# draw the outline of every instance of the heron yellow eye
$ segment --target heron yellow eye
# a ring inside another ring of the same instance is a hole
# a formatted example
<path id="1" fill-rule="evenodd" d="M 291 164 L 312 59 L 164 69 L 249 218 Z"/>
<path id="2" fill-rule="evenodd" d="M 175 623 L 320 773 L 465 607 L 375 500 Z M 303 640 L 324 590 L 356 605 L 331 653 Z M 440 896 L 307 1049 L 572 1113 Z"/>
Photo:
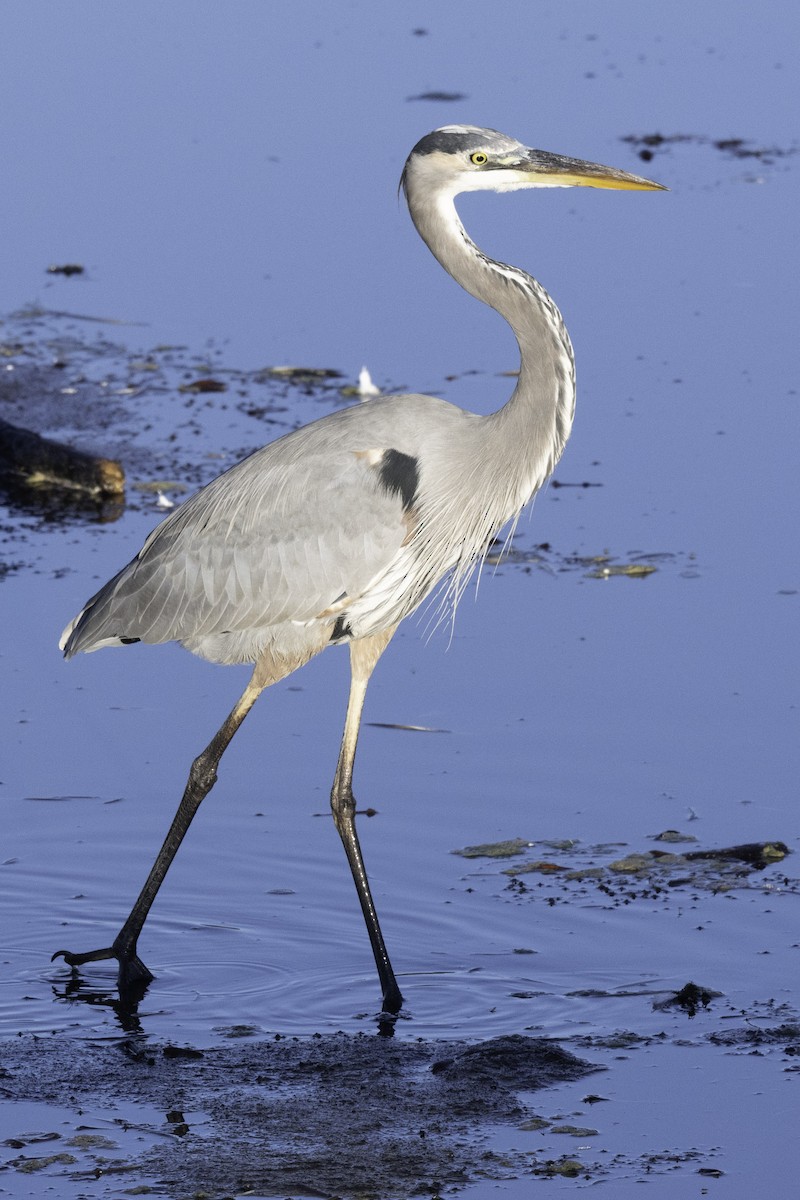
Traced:
<path id="1" fill-rule="evenodd" d="M 478 166 L 482 166 L 486 164 L 488 160 L 487 154 L 481 151 L 476 151 L 470 155 L 470 160 L 473 165 Z"/>

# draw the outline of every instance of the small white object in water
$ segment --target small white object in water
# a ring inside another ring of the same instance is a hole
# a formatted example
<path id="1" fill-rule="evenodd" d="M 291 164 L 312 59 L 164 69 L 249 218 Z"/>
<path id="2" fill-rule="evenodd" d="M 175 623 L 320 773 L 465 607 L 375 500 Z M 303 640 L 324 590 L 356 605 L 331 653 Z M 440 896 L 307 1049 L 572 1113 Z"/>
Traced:
<path id="1" fill-rule="evenodd" d="M 380 390 L 373 382 L 367 366 L 362 366 L 358 379 L 357 391 L 359 396 L 364 399 L 380 395 Z"/>
<path id="2" fill-rule="evenodd" d="M 171 509 L 175 507 L 175 503 L 165 494 L 163 492 L 159 491 L 157 495 L 157 507 L 164 509 Z"/>

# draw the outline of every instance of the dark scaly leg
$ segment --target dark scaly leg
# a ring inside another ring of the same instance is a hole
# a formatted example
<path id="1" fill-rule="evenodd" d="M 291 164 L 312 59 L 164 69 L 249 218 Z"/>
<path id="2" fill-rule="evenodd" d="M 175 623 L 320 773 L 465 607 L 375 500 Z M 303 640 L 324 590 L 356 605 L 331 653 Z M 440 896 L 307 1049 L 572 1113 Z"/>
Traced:
<path id="1" fill-rule="evenodd" d="M 53 961 L 61 956 L 73 968 L 94 961 L 116 958 L 119 964 L 118 985 L 121 994 L 143 989 L 154 977 L 138 956 L 137 943 L 149 911 L 185 834 L 201 803 L 216 782 L 218 765 L 223 754 L 245 717 L 265 687 L 287 672 L 266 672 L 259 664 L 241 697 L 219 730 L 206 748 L 192 763 L 184 793 L 172 824 L 144 885 L 128 917 L 111 946 L 97 950 L 79 953 L 59 949 L 52 957 Z"/>
<path id="2" fill-rule="evenodd" d="M 381 984 L 384 1012 L 398 1014 L 403 1001 L 385 945 L 371 893 L 355 826 L 355 803 L 352 786 L 354 760 L 366 689 L 374 667 L 394 632 L 394 628 L 388 631 L 350 642 L 351 684 L 343 738 L 331 795 L 331 806 L 336 827 L 341 837 L 350 866 L 367 928 Z"/>

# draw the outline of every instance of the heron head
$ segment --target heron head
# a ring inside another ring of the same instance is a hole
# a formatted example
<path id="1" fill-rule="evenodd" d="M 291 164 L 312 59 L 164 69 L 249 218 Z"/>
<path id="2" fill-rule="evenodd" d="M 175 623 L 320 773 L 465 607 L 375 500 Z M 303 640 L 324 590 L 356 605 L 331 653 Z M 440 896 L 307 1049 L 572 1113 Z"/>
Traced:
<path id="1" fill-rule="evenodd" d="M 401 181 L 404 191 L 448 193 L 452 196 L 464 191 L 483 190 L 506 191 L 537 187 L 588 186 L 602 188 L 645 190 L 665 190 L 662 185 L 622 170 L 529 147 L 495 130 L 465 125 L 449 125 L 433 131 L 422 138 L 412 150 L 406 162 Z"/>

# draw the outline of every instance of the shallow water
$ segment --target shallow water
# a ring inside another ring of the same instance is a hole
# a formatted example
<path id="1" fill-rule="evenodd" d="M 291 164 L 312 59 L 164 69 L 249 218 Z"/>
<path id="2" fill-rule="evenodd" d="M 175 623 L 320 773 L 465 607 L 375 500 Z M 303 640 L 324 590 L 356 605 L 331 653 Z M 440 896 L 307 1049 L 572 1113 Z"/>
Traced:
<path id="1" fill-rule="evenodd" d="M 683 887 L 624 903 L 552 884 L 516 895 L 497 863 L 452 856 L 455 848 L 513 837 L 624 844 L 619 854 L 651 848 L 650 836 L 677 827 L 709 847 L 778 839 L 797 850 L 798 417 L 793 362 L 796 275 L 792 258 L 796 174 L 785 49 L 797 18 L 782 8 L 662 5 L 657 15 L 633 5 L 507 6 L 490 19 L 477 3 L 377 15 L 358 1 L 342 10 L 311 4 L 289 17 L 246 2 L 224 23 L 212 5 L 99 9 L 34 3 L 6 13 L 3 142 L 16 164 L 0 197 L 0 223 L 16 233 L 4 248 L 0 313 L 34 302 L 50 310 L 143 323 L 124 327 L 55 317 L 4 320 L 0 338 L 68 362 L 52 386 L 60 402 L 31 410 L 33 427 L 119 453 L 133 478 L 205 479 L 255 445 L 342 402 L 335 390 L 305 394 L 232 376 L 226 395 L 195 398 L 176 391 L 197 363 L 209 374 L 290 362 L 337 368 L 353 379 L 364 359 L 381 385 L 431 391 L 481 412 L 507 397 L 515 347 L 500 322 L 456 289 L 419 245 L 393 195 L 403 156 L 425 130 L 448 121 L 482 121 L 535 143 L 649 173 L 672 189 L 667 197 L 582 192 L 464 198 L 461 214 L 481 246 L 533 270 L 560 301 L 577 347 L 580 393 L 576 428 L 556 480 L 602 486 L 548 488 L 517 535 L 521 559 L 545 542 L 553 551 L 484 571 L 477 597 L 463 600 L 453 631 L 413 617 L 394 639 L 371 684 L 356 779 L 365 856 L 406 1005 L 396 1037 L 481 1038 L 522 1030 L 570 1040 L 630 1029 L 656 1040 L 618 1061 L 603 1047 L 605 1104 L 575 1123 L 600 1127 L 586 1162 L 626 1154 L 631 1165 L 591 1181 L 617 1198 L 640 1184 L 641 1154 L 700 1147 L 727 1175 L 707 1185 L 731 1198 L 757 1191 L 768 1163 L 775 1193 L 796 1168 L 790 1060 L 732 1054 L 702 1040 L 744 1014 L 759 1027 L 797 1013 L 797 874 L 792 857 L 723 895 Z M 134 553 L 159 516 L 152 496 L 138 493 L 120 521 L 50 526 L 14 509 L 2 520 L 6 560 L 22 567 L 3 577 L 3 815 L 0 1030 L 104 1039 L 122 1036 L 109 964 L 87 967 L 83 992 L 51 952 L 106 944 L 125 915 L 172 815 L 190 762 L 236 699 L 247 673 L 210 667 L 169 646 L 98 654 L 63 665 L 54 646 L 59 630 L 92 591 Z M 345 653 L 329 653 L 263 698 L 238 735 L 145 928 L 140 951 L 157 977 L 137 1016 L 148 1037 L 211 1047 L 239 1024 L 265 1034 L 372 1030 L 378 997 L 368 944 L 327 804 L 348 683 Z M 691 979 L 723 994 L 706 1013 L 654 1012 L 653 1001 Z M 647 1174 L 651 1196 L 701 1195 L 695 1163 Z M 641 556 L 659 569 L 647 578 L 594 579 L 585 558 L 607 552 L 619 563 Z M 659 149 L 646 165 L 622 137 L 655 131 L 698 136 Z M 32 93 L 20 47 L 35 28 L 42 75 Z M 739 135 L 774 154 L 735 158 L 712 141 Z M 580 1083 L 545 1098 L 548 1113 L 579 1107 Z M 457 104 L 406 100 L 433 88 L 470 92 Z M 45 276 L 45 265 L 78 259 L 84 277 Z M 35 353 L 4 357 L 6 378 L 23 376 Z M 178 341 L 184 352 L 156 352 L 157 373 L 141 365 L 152 347 Z M 128 349 L 76 349 L 102 336 Z M 515 1185 L 475 1184 L 476 1199 Z"/>

